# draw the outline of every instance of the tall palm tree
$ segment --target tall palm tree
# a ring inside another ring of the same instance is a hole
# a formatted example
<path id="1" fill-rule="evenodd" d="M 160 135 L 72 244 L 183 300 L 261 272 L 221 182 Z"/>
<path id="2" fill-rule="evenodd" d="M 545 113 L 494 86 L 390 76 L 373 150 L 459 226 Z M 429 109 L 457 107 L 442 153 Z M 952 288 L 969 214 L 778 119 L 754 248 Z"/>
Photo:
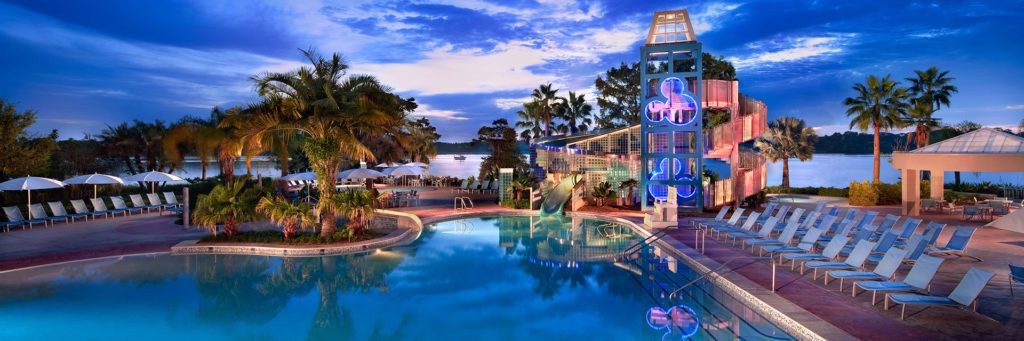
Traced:
<path id="1" fill-rule="evenodd" d="M 907 126 L 915 126 L 914 136 L 916 148 L 920 148 L 929 144 L 932 130 L 941 127 L 941 119 L 935 118 L 931 115 L 935 112 L 931 104 L 926 102 L 921 97 L 910 101 L 907 108 L 906 115 L 903 119 L 903 124 Z"/>
<path id="2" fill-rule="evenodd" d="M 375 156 L 361 137 L 396 135 L 404 118 L 403 108 L 398 97 L 390 93 L 391 89 L 383 85 L 372 76 L 360 75 L 345 75 L 348 67 L 339 53 L 327 59 L 312 50 L 301 50 L 311 65 L 290 72 L 262 74 L 253 78 L 260 95 L 264 97 L 277 97 L 282 99 L 287 108 L 279 116 L 267 118 L 260 127 L 246 129 L 245 135 L 255 137 L 281 131 L 305 134 L 306 138 L 302 148 L 318 178 L 317 185 L 320 190 L 320 202 L 327 202 L 336 192 L 336 174 L 344 160 L 376 161 Z M 335 212 L 331 207 L 326 205 L 319 210 L 321 217 L 321 237 L 332 236 L 336 229 Z"/>
<path id="3" fill-rule="evenodd" d="M 864 84 L 858 83 L 851 88 L 856 92 L 856 97 L 849 97 L 844 100 L 844 105 L 848 107 L 847 112 L 848 117 L 852 117 L 850 128 L 856 127 L 861 131 L 873 130 L 874 137 L 873 164 L 873 182 L 880 182 L 880 135 L 881 131 L 902 127 L 903 123 L 901 119 L 904 115 L 907 106 L 905 101 L 908 96 L 906 89 L 898 86 L 898 82 L 891 80 L 889 75 L 880 79 L 874 75 L 869 75 Z"/>
<path id="4" fill-rule="evenodd" d="M 817 136 L 814 129 L 806 126 L 805 120 L 791 117 L 781 117 L 769 123 L 767 131 L 755 141 L 755 146 L 759 152 L 772 162 L 782 161 L 783 165 L 782 182 L 782 187 L 786 188 L 790 187 L 789 166 L 789 159 L 794 158 L 804 161 L 812 159 L 814 150 L 814 146 Z"/>
<path id="5" fill-rule="evenodd" d="M 569 97 L 561 97 L 555 107 L 556 117 L 566 122 L 563 124 L 559 125 L 559 130 L 570 135 L 574 135 L 578 133 L 587 131 L 593 123 L 591 118 L 592 106 L 586 102 L 585 95 L 582 94 L 578 95 L 574 92 L 569 91 Z"/>
<path id="6" fill-rule="evenodd" d="M 531 101 L 523 104 L 523 109 L 516 112 L 516 114 L 519 119 L 515 124 L 516 129 L 522 129 L 519 135 L 522 139 L 527 141 L 538 138 L 543 136 L 544 132 L 540 111 L 540 105 L 536 102 Z"/>
<path id="7" fill-rule="evenodd" d="M 915 98 L 910 105 L 913 112 L 910 116 L 912 120 L 912 124 L 916 126 L 915 131 L 916 143 L 918 148 L 929 144 L 931 130 L 939 126 L 938 119 L 933 119 L 932 115 L 944 105 L 949 108 L 951 95 L 958 92 L 958 88 L 950 83 L 956 78 L 948 77 L 949 71 L 941 71 L 934 66 L 924 71 L 915 70 L 916 78 L 906 78 L 910 82 L 909 93 Z"/>
<path id="8" fill-rule="evenodd" d="M 551 136 L 554 111 L 554 106 L 557 100 L 557 95 L 558 89 L 554 89 L 550 83 L 548 84 L 543 84 L 532 91 L 532 100 L 538 104 L 538 112 L 540 120 L 544 125 L 544 130 L 545 136 Z"/>

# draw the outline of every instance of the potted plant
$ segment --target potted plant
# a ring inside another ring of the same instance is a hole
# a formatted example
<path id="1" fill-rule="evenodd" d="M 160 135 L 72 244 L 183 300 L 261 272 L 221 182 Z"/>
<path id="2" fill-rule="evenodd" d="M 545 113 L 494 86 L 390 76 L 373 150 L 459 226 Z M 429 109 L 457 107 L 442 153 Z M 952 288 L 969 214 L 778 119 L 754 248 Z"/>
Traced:
<path id="1" fill-rule="evenodd" d="M 209 229 L 216 235 L 218 226 L 222 224 L 224 232 L 229 238 L 236 235 L 242 223 L 254 221 L 258 216 L 255 208 L 261 194 L 255 188 L 247 188 L 245 179 L 236 179 L 228 184 L 217 185 L 209 194 L 201 195 L 198 198 L 193 218 L 196 225 Z"/>
<path id="2" fill-rule="evenodd" d="M 639 186 L 639 182 L 634 179 L 629 179 L 624 181 L 620 184 L 619 189 L 623 189 L 627 190 L 626 201 L 626 205 L 631 207 L 635 204 L 635 200 L 634 191 Z"/>
<path id="3" fill-rule="evenodd" d="M 617 195 L 615 191 L 611 189 L 611 185 L 607 182 L 602 182 L 594 187 L 593 192 L 593 196 L 597 199 L 598 207 L 604 206 L 606 200 L 608 199 L 615 198 Z"/>
<path id="4" fill-rule="evenodd" d="M 298 229 L 301 228 L 314 226 L 318 223 L 315 215 L 311 212 L 311 207 L 307 203 L 294 204 L 282 197 L 263 197 L 256 206 L 257 211 L 265 215 L 272 223 L 282 225 L 282 232 L 286 241 L 295 236 Z"/>

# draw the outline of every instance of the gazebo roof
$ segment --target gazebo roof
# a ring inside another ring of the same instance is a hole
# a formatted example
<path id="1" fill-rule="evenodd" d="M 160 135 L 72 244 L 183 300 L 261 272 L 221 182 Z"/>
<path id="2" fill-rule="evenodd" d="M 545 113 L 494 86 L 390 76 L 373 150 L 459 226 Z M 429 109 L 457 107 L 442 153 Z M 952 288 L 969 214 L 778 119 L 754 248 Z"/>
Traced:
<path id="1" fill-rule="evenodd" d="M 910 153 L 919 154 L 1015 154 L 1024 153 L 1024 138 L 1012 134 L 989 128 L 981 128 L 981 129 L 920 148 L 910 151 Z"/>

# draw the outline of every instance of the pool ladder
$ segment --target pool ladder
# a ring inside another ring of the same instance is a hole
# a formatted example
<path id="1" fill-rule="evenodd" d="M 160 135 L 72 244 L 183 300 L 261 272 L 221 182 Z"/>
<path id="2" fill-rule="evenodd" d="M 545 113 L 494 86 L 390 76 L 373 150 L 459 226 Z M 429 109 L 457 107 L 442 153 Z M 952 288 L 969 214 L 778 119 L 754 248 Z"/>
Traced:
<path id="1" fill-rule="evenodd" d="M 467 196 L 457 196 L 453 198 L 453 207 L 455 211 L 464 210 L 469 210 L 475 208 L 475 207 L 471 198 Z"/>

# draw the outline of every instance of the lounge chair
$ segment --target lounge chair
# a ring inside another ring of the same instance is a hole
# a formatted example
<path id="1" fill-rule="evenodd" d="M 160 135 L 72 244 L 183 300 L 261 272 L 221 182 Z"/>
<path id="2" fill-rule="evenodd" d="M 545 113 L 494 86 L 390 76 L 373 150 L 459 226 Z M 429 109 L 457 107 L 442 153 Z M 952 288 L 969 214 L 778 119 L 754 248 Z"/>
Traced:
<path id="1" fill-rule="evenodd" d="M 872 293 L 872 305 L 876 304 L 876 297 L 878 292 L 905 292 L 919 290 L 924 290 L 930 292 L 930 284 L 941 265 L 944 260 L 941 258 L 922 255 L 919 259 L 913 266 L 905 278 L 900 281 L 864 281 L 856 282 L 852 289 L 852 296 L 856 298 L 856 290 L 858 287 Z"/>
<path id="2" fill-rule="evenodd" d="M 926 245 L 931 246 L 935 245 L 939 236 L 946 225 L 938 223 L 930 222 L 928 228 L 934 228 L 931 232 L 926 228 L 925 232 L 921 235 L 925 238 Z"/>
<path id="3" fill-rule="evenodd" d="M 836 270 L 826 272 L 824 281 L 827 286 L 830 278 L 840 279 L 839 290 L 842 293 L 845 280 L 857 281 L 864 280 L 886 280 L 892 278 L 902 263 L 907 251 L 897 248 L 893 248 L 888 250 L 882 259 L 876 266 L 874 270 L 870 271 Z"/>
<path id="4" fill-rule="evenodd" d="M 808 230 L 813 227 L 815 222 L 820 214 L 820 212 L 810 212 L 806 218 L 799 222 L 798 231 L 804 231 Z"/>
<path id="5" fill-rule="evenodd" d="M 875 240 L 876 238 L 881 236 L 893 228 L 900 218 L 900 216 L 888 214 L 878 226 L 874 227 L 868 227 L 873 232 L 869 237 L 871 240 Z"/>
<path id="6" fill-rule="evenodd" d="M 786 260 L 791 260 L 791 269 L 795 269 L 798 260 L 803 262 L 817 260 L 829 260 L 834 259 L 838 256 L 841 249 L 846 245 L 848 238 L 846 237 L 837 237 L 828 243 L 821 253 L 804 252 L 792 253 L 785 253 L 780 256 L 780 264 L 784 264 Z"/>
<path id="7" fill-rule="evenodd" d="M 22 213 L 18 207 L 15 206 L 3 207 L 4 212 L 8 219 L 10 225 L 23 224 L 27 224 L 31 230 L 34 224 L 42 224 L 46 225 L 46 221 L 42 219 L 25 219 Z"/>
<path id="8" fill-rule="evenodd" d="M 779 223 L 779 217 L 771 217 L 762 226 L 757 233 L 743 232 L 738 232 L 730 233 L 726 235 L 726 240 L 732 238 L 734 246 L 737 241 L 756 238 L 765 239 L 769 237 L 772 231 Z"/>
<path id="9" fill-rule="evenodd" d="M 779 221 L 784 221 L 788 213 L 791 208 L 790 206 L 783 205 L 776 211 L 775 215 L 770 216 L 766 216 L 763 212 L 758 221 L 759 224 L 763 224 L 767 222 L 768 219 L 775 217 Z"/>
<path id="10" fill-rule="evenodd" d="M 727 205 L 723 205 L 719 212 L 717 213 L 715 217 L 711 218 L 699 217 L 690 219 L 691 227 L 697 227 L 698 222 L 715 221 L 724 221 L 726 215 L 731 207 L 731 206 Z"/>
<path id="11" fill-rule="evenodd" d="M 973 205 L 964 205 L 963 208 L 962 215 L 964 220 L 970 220 L 978 216 L 979 216 L 979 210 L 977 206 Z"/>
<path id="12" fill-rule="evenodd" d="M 47 214 L 44 207 L 39 203 L 34 203 L 28 207 L 29 209 L 29 214 L 32 219 L 44 220 L 44 226 L 48 224 L 52 225 L 56 221 L 64 221 L 66 224 L 68 220 L 66 216 L 56 217 L 52 217 Z"/>
<path id="13" fill-rule="evenodd" d="M 1024 283 L 1024 266 L 1020 266 L 1012 264 L 1008 264 L 1010 271 L 1008 275 L 1009 286 L 1010 288 L 1011 296 L 1015 295 L 1013 291 L 1014 282 L 1020 283 Z"/>
<path id="14" fill-rule="evenodd" d="M 827 260 L 823 261 L 809 261 L 802 264 L 800 273 L 803 274 L 805 268 L 809 268 L 815 270 L 811 278 L 816 280 L 818 270 L 830 270 L 853 269 L 857 269 L 861 267 L 874 247 L 875 243 L 865 240 L 858 242 L 854 249 L 846 259 L 842 262 L 831 261 Z"/>
<path id="15" fill-rule="evenodd" d="M 164 200 L 165 201 L 167 206 L 170 207 L 181 207 L 182 203 L 178 202 L 177 198 L 173 192 L 163 192 Z"/>
<path id="16" fill-rule="evenodd" d="M 697 228 L 706 229 L 710 227 L 733 226 L 737 224 L 742 217 L 742 215 L 745 210 L 746 209 L 740 208 L 735 210 L 728 220 L 699 220 L 695 222 Z"/>
<path id="17" fill-rule="evenodd" d="M 752 251 L 759 246 L 763 248 L 765 246 L 771 246 L 775 245 L 788 246 L 792 241 L 796 231 L 799 226 L 799 222 L 791 222 L 786 225 L 781 234 L 776 238 L 766 238 L 748 239 L 743 241 L 743 245 L 750 245 Z M 763 249 L 759 254 L 759 256 L 763 256 Z"/>
<path id="18" fill-rule="evenodd" d="M 741 226 L 733 225 L 712 225 L 709 227 L 712 234 L 717 233 L 719 237 L 721 233 L 736 232 L 747 232 L 751 230 L 756 223 L 757 219 L 759 216 L 758 212 L 754 212 L 750 215 L 747 218 Z"/>
<path id="19" fill-rule="evenodd" d="M 83 200 L 78 199 L 76 200 L 71 200 L 72 206 L 77 214 L 81 214 L 86 216 L 87 220 L 91 216 L 94 220 L 96 216 L 103 216 L 105 219 L 108 215 L 108 212 L 104 210 L 90 210 Z"/>
<path id="20" fill-rule="evenodd" d="M 976 229 L 977 228 L 961 226 L 957 227 L 950 239 L 944 247 L 935 247 L 927 249 L 926 253 L 930 255 L 952 255 L 960 257 L 966 257 L 974 259 L 978 261 L 982 261 L 980 258 L 966 254 L 966 249 Z"/>
<path id="21" fill-rule="evenodd" d="M 86 214 L 76 214 L 68 213 L 64 205 L 60 202 L 48 202 L 48 205 L 55 218 L 56 217 L 65 217 L 74 223 L 77 218 L 86 218 Z"/>
<path id="22" fill-rule="evenodd" d="M 93 199 L 93 205 L 96 210 L 105 210 L 110 212 L 111 216 L 121 213 L 122 215 L 127 216 L 129 212 L 122 198 L 118 197 L 109 197 L 114 207 L 113 209 L 108 209 L 102 199 Z"/>
<path id="23" fill-rule="evenodd" d="M 815 243 L 824 231 L 819 228 L 813 228 L 807 232 L 796 246 L 783 245 L 779 246 L 766 246 L 761 248 L 762 252 L 767 252 L 770 258 L 773 258 L 775 254 L 799 252 L 803 252 L 808 253 L 812 251 Z"/>
<path id="24" fill-rule="evenodd" d="M 892 249 L 898 236 L 895 232 L 890 231 L 885 234 L 882 238 L 880 238 L 872 252 L 868 257 L 867 261 L 872 262 L 881 262 L 884 254 L 888 254 L 888 251 Z"/>
<path id="25" fill-rule="evenodd" d="M 839 217 L 835 216 L 827 216 L 820 222 L 822 223 L 817 224 L 815 228 L 819 229 L 822 231 L 821 235 L 823 236 L 828 233 L 835 232 L 831 231 L 829 227 L 834 225 L 833 222 Z M 798 231 L 796 236 L 800 236 L 808 232 L 806 231 Z"/>
<path id="26" fill-rule="evenodd" d="M 815 207 L 811 212 L 814 213 L 821 213 L 824 209 L 826 206 L 826 202 L 824 201 L 817 201 L 817 203 Z"/>
<path id="27" fill-rule="evenodd" d="M 793 212 L 789 215 L 788 219 L 787 217 L 781 217 L 786 224 L 793 222 L 799 223 L 801 221 L 806 210 L 802 208 L 797 208 L 793 210 Z"/>
<path id="28" fill-rule="evenodd" d="M 21 214 L 20 210 L 16 207 L 4 207 L 3 209 L 8 221 L 3 223 L 3 225 L 5 232 L 9 232 L 11 226 L 21 226 L 23 230 L 28 223 Z M 16 215 L 13 211 L 18 211 Z M 12 212 L 7 212 L 10 210 Z"/>
<path id="29" fill-rule="evenodd" d="M 907 239 L 916 232 L 922 222 L 922 219 L 912 218 L 907 217 L 903 220 L 900 225 L 894 229 L 900 234 L 898 240 L 905 240 Z"/>
<path id="30" fill-rule="evenodd" d="M 147 205 L 141 195 L 137 194 L 133 194 L 129 196 L 132 204 L 132 208 L 140 209 L 145 209 L 147 213 L 154 209 L 160 210 L 160 207 L 155 205 Z"/>
<path id="31" fill-rule="evenodd" d="M 945 306 L 962 307 L 964 308 L 971 307 L 973 312 L 977 312 L 977 297 L 995 274 L 972 267 L 965 275 L 960 282 L 948 296 L 936 296 L 913 294 L 903 294 L 899 293 L 886 295 L 885 304 L 885 309 L 888 310 L 890 301 L 902 305 L 901 314 L 901 320 L 905 319 L 906 307 L 908 305 Z"/>
<path id="32" fill-rule="evenodd" d="M 468 184 L 469 184 L 468 179 L 464 179 L 461 181 L 461 185 L 459 187 L 453 188 L 453 192 L 460 193 L 466 191 Z"/>

